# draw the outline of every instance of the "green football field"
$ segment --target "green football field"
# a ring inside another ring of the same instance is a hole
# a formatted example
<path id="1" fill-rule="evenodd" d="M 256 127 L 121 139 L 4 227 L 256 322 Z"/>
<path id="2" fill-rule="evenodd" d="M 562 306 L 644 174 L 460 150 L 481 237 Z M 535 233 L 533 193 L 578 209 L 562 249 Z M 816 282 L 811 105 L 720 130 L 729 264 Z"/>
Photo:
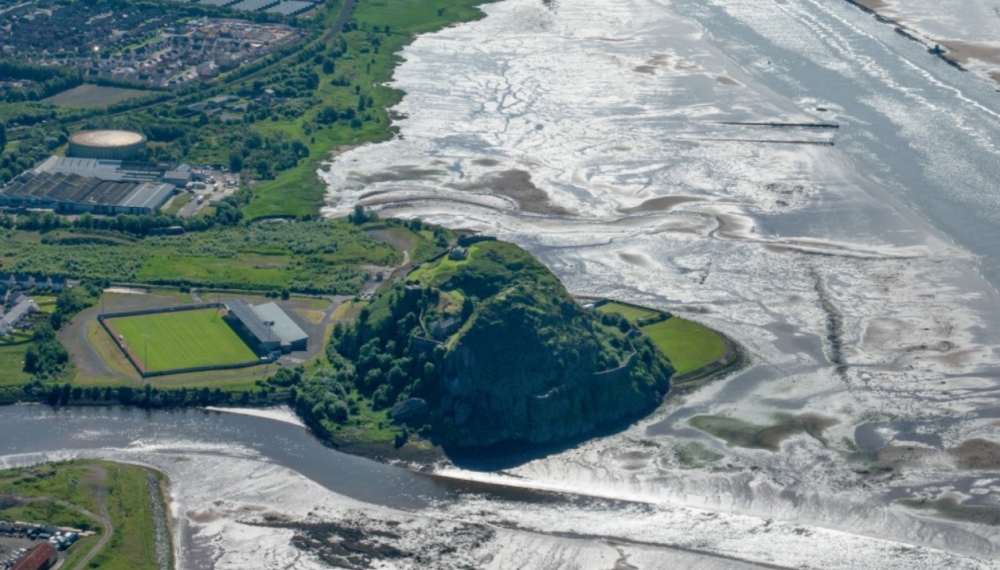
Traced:
<path id="1" fill-rule="evenodd" d="M 140 361 L 148 360 L 148 371 L 159 371 L 204 366 L 212 366 L 239 363 L 257 360 L 257 356 L 230 327 L 214 309 L 173 312 L 112 319 L 108 321 L 124 338 L 126 342 Z"/>

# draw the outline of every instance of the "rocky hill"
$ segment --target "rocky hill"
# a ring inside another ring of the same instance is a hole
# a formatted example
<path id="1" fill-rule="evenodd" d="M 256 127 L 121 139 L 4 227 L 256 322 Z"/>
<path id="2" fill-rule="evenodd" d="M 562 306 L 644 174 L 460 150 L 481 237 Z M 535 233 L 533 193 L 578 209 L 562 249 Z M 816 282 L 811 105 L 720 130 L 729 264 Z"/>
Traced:
<path id="1" fill-rule="evenodd" d="M 609 424 L 638 419 L 653 409 L 667 391 L 673 370 L 667 358 L 625 320 L 616 315 L 602 315 L 582 308 L 543 265 L 515 245 L 493 241 L 482 241 L 418 268 L 406 280 L 373 300 L 351 327 L 337 327 L 329 352 L 341 382 L 350 382 L 378 408 L 392 408 L 389 416 L 448 448 L 478 448 L 516 442 L 547 444 L 577 437 Z"/>

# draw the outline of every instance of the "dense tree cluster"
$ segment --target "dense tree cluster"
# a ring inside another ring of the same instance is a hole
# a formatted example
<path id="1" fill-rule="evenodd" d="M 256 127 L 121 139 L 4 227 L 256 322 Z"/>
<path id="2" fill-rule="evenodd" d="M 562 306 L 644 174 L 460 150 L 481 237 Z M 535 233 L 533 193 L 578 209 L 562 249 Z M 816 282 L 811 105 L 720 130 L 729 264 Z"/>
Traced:
<path id="1" fill-rule="evenodd" d="M 83 84 L 82 73 L 78 69 L 50 66 L 39 66 L 6 59 L 0 61 L 0 77 L 9 80 L 29 80 L 35 82 L 32 87 L 21 89 L 7 89 L 0 93 L 4 101 L 12 103 L 27 101 L 36 101 Z"/>
<path id="2" fill-rule="evenodd" d="M 36 127 L 31 129 L 19 139 L 16 147 L 5 151 L 0 144 L 0 185 L 5 184 L 19 174 L 32 167 L 40 161 L 49 156 L 56 149 L 67 142 L 68 134 L 65 130 L 55 127 Z"/>

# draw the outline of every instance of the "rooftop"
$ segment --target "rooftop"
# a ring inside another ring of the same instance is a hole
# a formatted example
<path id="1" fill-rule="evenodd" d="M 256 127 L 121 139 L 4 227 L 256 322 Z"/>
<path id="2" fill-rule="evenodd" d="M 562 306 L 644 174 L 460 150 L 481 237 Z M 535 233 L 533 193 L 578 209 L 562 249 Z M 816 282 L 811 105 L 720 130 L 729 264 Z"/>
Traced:
<path id="1" fill-rule="evenodd" d="M 110 147 L 125 146 L 140 143 L 145 141 L 146 137 L 141 134 L 129 131 L 115 130 L 91 130 L 78 132 L 70 137 L 70 141 L 74 143 L 95 147 Z"/>
<path id="2" fill-rule="evenodd" d="M 264 321 L 273 323 L 273 328 L 277 334 L 290 344 L 303 340 L 309 339 L 307 334 L 274 302 L 254 306 L 256 312 Z"/>
<path id="3" fill-rule="evenodd" d="M 264 318 L 256 311 L 254 307 L 239 299 L 235 299 L 224 302 L 226 307 L 247 329 L 258 341 L 263 343 L 283 340 L 274 333 L 276 333 Z"/>

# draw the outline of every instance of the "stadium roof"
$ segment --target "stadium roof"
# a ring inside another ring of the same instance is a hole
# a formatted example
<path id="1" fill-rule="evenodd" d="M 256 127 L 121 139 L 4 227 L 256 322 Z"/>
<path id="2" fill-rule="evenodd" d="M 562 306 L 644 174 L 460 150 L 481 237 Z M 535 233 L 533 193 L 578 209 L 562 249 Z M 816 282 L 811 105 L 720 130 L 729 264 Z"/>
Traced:
<path id="1" fill-rule="evenodd" d="M 308 335 L 274 302 L 270 302 L 265 304 L 254 306 L 256 312 L 264 321 L 273 323 L 273 328 L 281 338 L 290 344 L 300 341 L 308 339 Z"/>
<path id="2" fill-rule="evenodd" d="M 264 318 L 256 311 L 254 307 L 239 299 L 233 299 L 225 301 L 225 306 L 247 329 L 259 342 L 264 343 L 284 340 L 272 328 Z"/>
<path id="3" fill-rule="evenodd" d="M 34 547 L 12 567 L 12 570 L 39 570 L 43 568 L 48 568 L 49 564 L 57 553 L 56 549 L 50 543 L 44 542 Z"/>

